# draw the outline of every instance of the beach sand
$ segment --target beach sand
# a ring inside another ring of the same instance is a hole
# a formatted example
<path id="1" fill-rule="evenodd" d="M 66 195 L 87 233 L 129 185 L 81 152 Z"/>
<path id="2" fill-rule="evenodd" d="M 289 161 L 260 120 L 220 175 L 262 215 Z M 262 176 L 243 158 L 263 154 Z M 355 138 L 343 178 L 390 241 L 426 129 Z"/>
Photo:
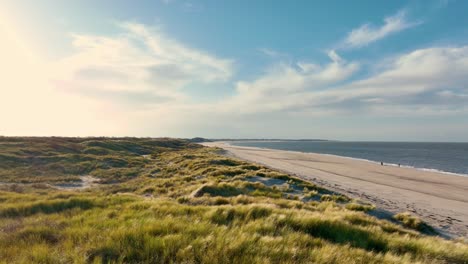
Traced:
<path id="1" fill-rule="evenodd" d="M 452 238 L 459 237 L 468 237 L 468 177 L 459 176 L 419 170 L 415 169 L 391 166 L 382 166 L 377 163 L 328 155 L 247 147 L 232 146 L 225 142 L 209 142 L 202 145 L 222 148 L 227 151 L 227 154 L 242 159 L 261 164 L 311 181 L 334 191 L 356 198 L 374 203 L 379 208 L 393 214 L 401 212 L 408 211 L 420 217 L 444 235 Z"/>

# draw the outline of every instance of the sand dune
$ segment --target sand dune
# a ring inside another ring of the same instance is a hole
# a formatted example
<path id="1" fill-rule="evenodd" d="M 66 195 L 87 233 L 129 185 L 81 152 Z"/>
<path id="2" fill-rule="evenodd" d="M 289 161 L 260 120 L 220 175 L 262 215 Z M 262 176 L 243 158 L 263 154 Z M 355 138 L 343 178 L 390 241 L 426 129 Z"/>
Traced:
<path id="1" fill-rule="evenodd" d="M 233 146 L 223 142 L 212 142 L 203 144 L 209 146 L 215 146 L 225 149 L 229 154 L 239 158 L 262 164 L 280 170 L 311 180 L 323 186 L 353 197 L 373 202 L 378 207 L 393 213 L 398 213 L 404 211 L 409 211 L 419 216 L 444 234 L 453 237 L 463 236 L 468 238 L 468 177 L 458 176 L 407 168 L 402 168 L 391 166 L 384 166 L 370 162 L 327 155 L 246 147 Z"/>

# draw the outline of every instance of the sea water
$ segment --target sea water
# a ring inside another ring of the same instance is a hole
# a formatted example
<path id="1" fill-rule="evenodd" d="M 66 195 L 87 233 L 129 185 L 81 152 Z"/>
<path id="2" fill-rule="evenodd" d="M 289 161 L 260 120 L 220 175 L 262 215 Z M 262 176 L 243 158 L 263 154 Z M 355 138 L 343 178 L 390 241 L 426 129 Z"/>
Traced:
<path id="1" fill-rule="evenodd" d="M 333 155 L 366 160 L 379 163 L 383 161 L 386 165 L 412 167 L 423 170 L 431 170 L 451 174 L 458 174 L 462 176 L 468 176 L 468 143 L 449 143 L 427 142 L 354 142 L 332 141 L 310 141 L 302 140 L 300 141 L 236 141 L 230 142 L 232 145 L 256 147 L 283 150 L 305 152 Z"/>

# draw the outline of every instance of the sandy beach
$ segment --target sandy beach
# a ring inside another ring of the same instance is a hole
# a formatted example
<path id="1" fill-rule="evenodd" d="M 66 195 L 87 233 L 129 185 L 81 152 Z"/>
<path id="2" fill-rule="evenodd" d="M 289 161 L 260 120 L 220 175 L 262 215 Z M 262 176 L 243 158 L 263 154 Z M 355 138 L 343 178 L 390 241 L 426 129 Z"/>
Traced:
<path id="1" fill-rule="evenodd" d="M 312 181 L 320 185 L 349 196 L 374 203 L 377 207 L 392 213 L 408 211 L 420 217 L 443 234 L 450 237 L 468 237 L 468 177 L 459 176 L 419 170 L 416 169 L 390 166 L 382 166 L 376 163 L 328 155 L 246 147 L 233 146 L 223 142 L 210 142 L 203 145 L 223 148 L 228 154 L 238 158 L 265 165 Z"/>

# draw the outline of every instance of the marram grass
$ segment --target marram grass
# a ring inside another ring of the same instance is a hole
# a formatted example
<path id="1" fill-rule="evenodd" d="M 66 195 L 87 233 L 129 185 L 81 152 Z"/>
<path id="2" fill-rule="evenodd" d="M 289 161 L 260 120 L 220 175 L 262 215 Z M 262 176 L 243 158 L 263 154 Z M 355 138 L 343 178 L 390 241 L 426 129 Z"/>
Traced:
<path id="1" fill-rule="evenodd" d="M 89 171 L 105 183 L 83 191 L 64 191 L 49 186 L 41 189 L 27 184 L 20 190 L 4 184 L 0 191 L 0 263 L 468 263 L 468 246 L 463 243 L 425 235 L 389 221 L 377 219 L 364 213 L 374 207 L 322 189 L 311 183 L 260 166 L 220 156 L 215 149 L 201 148 L 190 144 L 163 140 L 164 146 L 156 140 L 114 139 L 71 140 L 33 140 L 40 146 L 35 155 L 40 155 L 44 150 L 50 158 L 70 150 L 77 156 L 65 162 L 67 168 L 82 162 L 83 155 L 100 170 L 119 170 L 120 162 L 127 164 L 137 160 L 136 175 L 115 176 L 108 172 L 95 173 L 95 168 Z M 60 174 L 60 166 L 47 166 L 48 162 L 37 165 L 24 163 L 29 145 L 18 139 L 4 144 L 10 144 L 2 156 L 15 155 L 18 163 L 11 157 L 0 175 L 13 171 L 13 176 L 4 177 L 1 181 L 20 182 L 16 179 L 45 184 L 48 180 L 47 171 L 63 180 L 83 174 Z M 26 171 L 45 168 L 42 173 L 22 174 Z M 112 159 L 105 161 L 107 155 L 119 156 L 119 163 Z M 60 159 L 49 158 L 54 165 L 60 164 Z M 403 223 L 408 217 L 400 217 Z M 406 220 L 413 224 L 418 221 Z"/>

